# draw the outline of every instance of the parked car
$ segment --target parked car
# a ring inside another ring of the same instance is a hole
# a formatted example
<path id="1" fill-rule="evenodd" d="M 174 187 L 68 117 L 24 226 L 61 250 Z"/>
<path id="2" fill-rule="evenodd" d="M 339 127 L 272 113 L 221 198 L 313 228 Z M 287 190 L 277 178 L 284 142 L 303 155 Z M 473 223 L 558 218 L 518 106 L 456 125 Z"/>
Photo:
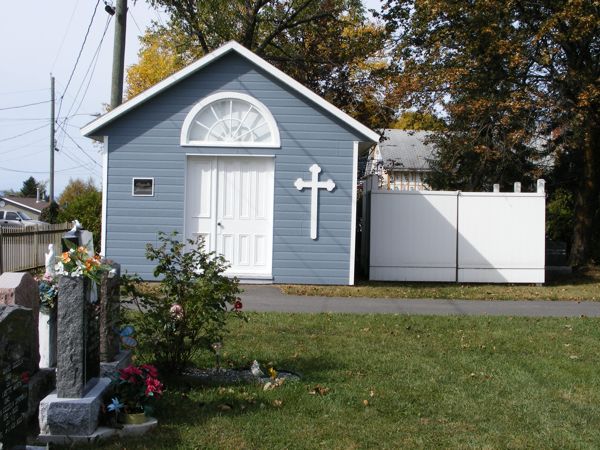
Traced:
<path id="1" fill-rule="evenodd" d="M 4 211 L 0 210 L 0 226 L 5 227 L 26 227 L 40 225 L 44 225 L 48 223 L 42 221 L 31 219 L 26 213 L 18 211 Z"/>

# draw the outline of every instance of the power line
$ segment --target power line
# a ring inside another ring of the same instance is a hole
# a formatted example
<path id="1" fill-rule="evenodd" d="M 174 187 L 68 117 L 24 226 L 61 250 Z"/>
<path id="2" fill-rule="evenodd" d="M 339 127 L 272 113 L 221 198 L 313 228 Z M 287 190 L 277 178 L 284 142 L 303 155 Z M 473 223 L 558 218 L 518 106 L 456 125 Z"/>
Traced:
<path id="1" fill-rule="evenodd" d="M 80 49 L 73 68 L 71 73 L 69 77 L 63 93 L 60 98 L 60 102 L 57 116 L 59 117 L 62 106 L 63 99 L 66 92 L 71 82 L 78 64 L 86 42 L 91 28 L 95 17 L 100 0 L 97 0 L 90 22 L 87 29 Z"/>
<path id="2" fill-rule="evenodd" d="M 89 78 L 86 86 L 82 96 L 76 109 L 73 115 L 77 113 L 82 104 L 89 89 L 99 58 L 100 51 L 109 26 L 112 18 L 113 17 L 109 15 L 107 19 L 105 27 L 99 43 L 82 80 L 81 84 L 75 95 L 74 100 L 69 110 L 65 116 L 64 122 L 66 122 L 71 115 L 71 113 L 83 86 L 89 73 Z"/>
<path id="3" fill-rule="evenodd" d="M 20 137 L 36 131 L 41 129 L 47 127 L 47 124 L 45 124 L 41 126 L 35 128 L 16 135 L 15 135 L 1 139 L 0 138 L 0 142 L 3 142 Z"/>
<path id="4" fill-rule="evenodd" d="M 47 100 L 43 101 L 20 105 L 12 106 L 8 107 L 0 108 L 0 111 L 7 110 L 18 109 L 27 107 L 32 106 L 38 105 L 50 102 L 50 100 Z"/>
<path id="5" fill-rule="evenodd" d="M 0 170 L 19 173 L 40 174 L 46 174 L 49 172 L 45 171 L 39 171 L 21 170 L 2 167 L 0 167 Z M 84 165 L 79 165 L 81 166 L 76 166 L 65 169 L 58 170 L 55 172 L 63 172 L 80 168 Z"/>
<path id="6" fill-rule="evenodd" d="M 37 92 L 41 91 L 45 91 L 48 89 L 46 88 L 40 88 L 38 89 L 32 89 L 15 91 L 1 92 L 0 91 L 0 95 L 8 95 L 26 93 Z"/>
<path id="7" fill-rule="evenodd" d="M 130 8 L 128 8 L 128 12 L 137 28 L 139 32 L 143 34 L 143 33 L 133 15 Z"/>
<path id="8" fill-rule="evenodd" d="M 70 29 L 71 24 L 76 11 L 78 6 L 80 2 L 75 2 L 75 7 L 74 7 L 72 12 L 67 26 L 65 29 L 65 33 L 64 33 L 56 55 L 54 60 L 52 64 L 50 72 L 52 72 L 64 44 L 65 39 Z"/>
<path id="9" fill-rule="evenodd" d="M 62 125 L 61 126 L 61 127 L 66 137 L 68 137 L 89 159 L 95 164 L 100 167 L 102 167 L 99 163 L 90 156 L 83 147 L 80 146 L 70 135 Z"/>
<path id="10" fill-rule="evenodd" d="M 10 149 L 2 152 L 0 152 L 0 155 L 4 155 L 21 149 L 32 145 L 42 141 L 47 141 L 47 137 L 43 137 L 41 138 L 26 144 L 16 147 Z"/>

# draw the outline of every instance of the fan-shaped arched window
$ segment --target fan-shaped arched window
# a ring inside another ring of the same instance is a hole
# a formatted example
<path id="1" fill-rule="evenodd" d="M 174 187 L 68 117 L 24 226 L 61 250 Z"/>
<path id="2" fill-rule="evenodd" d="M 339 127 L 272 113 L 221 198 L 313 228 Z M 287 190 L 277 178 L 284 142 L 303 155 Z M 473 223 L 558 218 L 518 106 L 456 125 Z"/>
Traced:
<path id="1" fill-rule="evenodd" d="M 181 135 L 181 145 L 188 146 L 248 147 L 280 147 L 280 141 L 277 125 L 270 111 L 260 102 L 249 95 L 231 92 L 222 92 L 207 97 L 194 106 L 187 116 L 183 124 Z"/>

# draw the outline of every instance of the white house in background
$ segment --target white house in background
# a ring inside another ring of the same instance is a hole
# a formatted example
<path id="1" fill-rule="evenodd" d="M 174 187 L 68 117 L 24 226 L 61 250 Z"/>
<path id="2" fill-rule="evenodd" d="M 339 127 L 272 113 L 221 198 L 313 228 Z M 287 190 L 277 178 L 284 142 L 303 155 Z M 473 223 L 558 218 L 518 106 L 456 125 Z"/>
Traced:
<path id="1" fill-rule="evenodd" d="M 412 131 L 393 129 L 385 129 L 383 137 L 380 143 L 373 148 L 365 175 L 375 173 L 379 175 L 380 187 L 389 190 L 429 190 L 430 188 L 423 180 L 426 173 L 430 171 L 428 160 L 433 155 L 433 144 L 425 144 L 429 131 Z"/>
<path id="2" fill-rule="evenodd" d="M 34 220 L 38 220 L 42 210 L 50 204 L 46 201 L 34 198 L 10 196 L 4 196 L 0 198 L 0 210 L 9 211 L 22 212 Z"/>

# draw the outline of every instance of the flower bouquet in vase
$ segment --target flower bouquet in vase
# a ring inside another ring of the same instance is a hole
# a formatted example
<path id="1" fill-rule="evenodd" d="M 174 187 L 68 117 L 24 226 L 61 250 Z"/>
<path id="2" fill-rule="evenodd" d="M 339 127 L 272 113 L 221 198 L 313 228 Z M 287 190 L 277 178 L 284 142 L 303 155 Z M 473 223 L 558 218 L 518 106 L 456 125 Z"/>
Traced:
<path id="1" fill-rule="evenodd" d="M 139 366 L 131 365 L 118 371 L 118 377 L 114 381 L 114 395 L 111 403 L 107 405 L 107 410 L 116 414 L 119 422 L 127 424 L 137 424 L 146 422 L 146 413 L 150 413 L 152 409 L 152 403 L 161 397 L 163 390 L 163 386 L 158 377 L 158 371 L 154 366 L 146 364 Z"/>

